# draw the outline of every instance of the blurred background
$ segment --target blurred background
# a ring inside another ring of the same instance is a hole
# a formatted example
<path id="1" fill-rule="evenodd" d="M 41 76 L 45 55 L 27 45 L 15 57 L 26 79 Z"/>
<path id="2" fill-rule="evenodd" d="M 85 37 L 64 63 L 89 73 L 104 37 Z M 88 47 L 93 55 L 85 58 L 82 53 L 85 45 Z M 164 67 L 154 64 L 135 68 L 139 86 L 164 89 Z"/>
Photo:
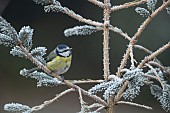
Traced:
<path id="1" fill-rule="evenodd" d="M 55 46 L 62 43 L 68 45 L 73 48 L 73 58 L 72 65 L 69 71 L 64 75 L 66 79 L 103 79 L 102 50 L 102 45 L 103 37 L 102 32 L 96 32 L 89 36 L 79 36 L 65 37 L 63 33 L 65 29 L 79 25 L 84 25 L 84 23 L 79 22 L 64 14 L 60 13 L 45 13 L 42 6 L 36 4 L 31 0 L 0 0 L 0 12 L 3 17 L 18 31 L 24 26 L 28 25 L 34 30 L 33 41 L 33 48 L 39 46 L 44 46 L 48 48 L 47 54 L 48 53 L 53 50 Z M 30 68 L 35 66 L 28 60 L 11 56 L 9 52 L 11 48 L 7 48 L 3 46 L 0 46 L 0 113 L 8 113 L 3 110 L 3 105 L 7 103 L 16 102 L 28 105 L 31 107 L 42 103 L 46 100 L 52 99 L 56 94 L 68 88 L 67 86 L 49 87 L 37 87 L 35 79 L 25 78 L 19 75 L 19 71 L 24 68 Z M 170 15 L 167 15 L 166 11 L 163 11 L 149 24 L 140 37 L 138 43 L 144 46 L 153 51 L 157 50 L 158 48 L 167 43 L 170 39 Z M 129 36 L 133 36 L 137 29 L 144 20 L 142 17 L 136 14 L 133 7 L 128 9 L 122 10 L 111 14 L 111 21 L 112 25 L 121 28 L 125 32 L 129 33 Z M 132 107 L 127 105 L 119 105 L 116 110 L 116 113 L 164 113 L 159 103 L 151 95 L 148 87 L 143 87 L 139 97 L 133 100 L 138 103 L 147 105 L 151 106 L 155 110 L 151 111 L 136 107 Z M 61 4 L 76 12 L 84 17 L 95 20 L 101 22 L 103 21 L 103 10 L 85 0 L 60 0 Z M 36 113 L 75 113 L 80 111 L 80 107 L 78 95 L 75 91 L 72 93 L 68 94 L 61 98 L 56 102 Z M 110 69 L 113 74 L 117 71 L 117 67 L 119 66 L 123 55 L 127 47 L 128 41 L 122 37 L 115 33 L 110 32 Z M 167 50 L 157 57 L 162 61 L 162 63 L 166 66 L 170 65 L 170 50 Z M 138 61 L 142 60 L 147 54 L 141 50 L 135 49 L 135 59 Z M 112 4 L 120 4 L 126 1 L 133 1 L 131 0 L 112 0 Z M 79 85 L 85 89 L 88 89 L 95 84 L 88 85 Z M 83 96 L 84 99 L 91 102 L 89 98 Z M 158 1 L 160 2 L 157 6 L 162 2 Z"/>

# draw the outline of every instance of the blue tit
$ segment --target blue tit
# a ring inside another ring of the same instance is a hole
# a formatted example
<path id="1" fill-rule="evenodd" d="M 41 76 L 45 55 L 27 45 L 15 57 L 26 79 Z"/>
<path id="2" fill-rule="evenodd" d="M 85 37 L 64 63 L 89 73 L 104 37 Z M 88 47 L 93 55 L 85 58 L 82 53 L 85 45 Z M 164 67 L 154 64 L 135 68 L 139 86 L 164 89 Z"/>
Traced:
<path id="1" fill-rule="evenodd" d="M 67 45 L 61 44 L 59 45 L 47 56 L 46 61 L 46 67 L 50 70 L 58 75 L 62 74 L 66 72 L 67 72 L 70 67 L 72 58 L 72 48 L 69 48 Z"/>
<path id="2" fill-rule="evenodd" d="M 66 72 L 67 72 L 70 67 L 72 58 L 72 48 L 69 48 L 67 45 L 61 44 L 59 45 L 47 56 L 45 60 L 46 60 L 46 64 L 45 64 L 47 68 L 58 75 L 60 75 Z M 38 67 L 34 67 L 36 68 L 29 69 L 28 72 L 29 73 L 34 71 L 38 69 Z M 64 80 L 64 76 L 61 76 L 63 80 Z"/>

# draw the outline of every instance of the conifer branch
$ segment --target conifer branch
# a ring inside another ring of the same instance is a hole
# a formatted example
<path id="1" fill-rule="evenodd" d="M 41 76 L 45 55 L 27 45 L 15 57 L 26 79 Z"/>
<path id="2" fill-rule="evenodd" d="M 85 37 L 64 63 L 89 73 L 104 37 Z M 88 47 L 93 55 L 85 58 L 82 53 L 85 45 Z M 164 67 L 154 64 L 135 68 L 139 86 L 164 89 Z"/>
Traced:
<path id="1" fill-rule="evenodd" d="M 159 14 L 159 12 L 166 8 L 170 3 L 170 0 L 169 0 L 163 4 L 150 15 L 142 24 L 138 29 L 137 31 L 131 40 L 129 44 L 130 45 L 132 45 L 128 47 L 124 56 L 122 60 L 119 68 L 118 69 L 117 75 L 120 77 L 121 75 L 121 69 L 125 68 L 123 67 L 125 66 L 130 54 L 130 47 L 132 46 L 133 47 L 136 43 L 140 35 L 144 30 L 146 27 L 157 14 Z"/>
<path id="2" fill-rule="evenodd" d="M 78 14 L 77 14 L 73 11 L 67 8 L 68 7 L 63 7 L 59 2 L 55 3 L 55 2 L 49 5 L 45 6 L 44 7 L 45 12 L 51 12 L 49 11 L 56 12 L 60 12 L 65 14 L 73 18 L 74 19 L 87 24 L 99 27 L 102 27 L 104 25 L 102 23 L 94 21 L 90 19 L 87 19 Z"/>
<path id="3" fill-rule="evenodd" d="M 80 89 L 81 89 L 81 92 L 85 95 L 93 99 L 101 104 L 105 106 L 107 106 L 107 103 L 99 97 L 95 95 L 90 95 L 87 91 L 83 89 L 78 86 L 71 83 L 67 80 L 62 81 L 64 80 L 61 78 L 62 77 L 52 72 L 45 66 L 40 62 L 33 57 L 22 45 L 22 44 L 17 45 L 20 47 L 23 52 L 27 55 L 28 59 L 30 59 L 36 66 L 37 64 L 37 67 L 41 69 L 50 75 L 52 75 L 52 76 L 57 78 L 59 80 L 64 82 L 65 84 L 66 85 L 72 88 L 77 90 Z"/>
<path id="4" fill-rule="evenodd" d="M 131 102 L 123 101 L 118 101 L 117 104 L 125 104 L 134 106 L 144 108 L 149 110 L 153 110 L 152 107 L 151 107 L 144 105 L 139 104 Z"/>
<path id="5" fill-rule="evenodd" d="M 142 62 L 137 66 L 140 68 L 142 68 L 145 64 L 146 63 L 150 61 L 160 54 L 164 51 L 168 49 L 169 47 L 170 49 L 170 42 L 168 42 L 168 43 L 160 48 L 156 51 L 154 52 L 150 55 L 145 57 L 143 61 L 142 59 Z"/>
<path id="6" fill-rule="evenodd" d="M 147 0 L 134 0 L 134 1 L 122 4 L 123 5 L 113 6 L 111 9 L 111 11 L 114 12 L 118 10 L 119 10 L 131 7 L 141 5 L 139 4 L 143 4 L 147 2 Z"/>
<path id="7" fill-rule="evenodd" d="M 90 2 L 102 8 L 104 8 L 104 4 L 101 2 L 97 0 L 87 0 Z"/>
<path id="8" fill-rule="evenodd" d="M 73 91 L 75 91 L 75 90 L 71 88 L 72 89 L 68 89 L 55 96 L 54 98 L 46 101 L 44 103 L 37 106 L 35 106 L 31 108 L 32 112 L 38 111 L 42 109 L 56 101 L 60 98 L 69 93 Z"/>

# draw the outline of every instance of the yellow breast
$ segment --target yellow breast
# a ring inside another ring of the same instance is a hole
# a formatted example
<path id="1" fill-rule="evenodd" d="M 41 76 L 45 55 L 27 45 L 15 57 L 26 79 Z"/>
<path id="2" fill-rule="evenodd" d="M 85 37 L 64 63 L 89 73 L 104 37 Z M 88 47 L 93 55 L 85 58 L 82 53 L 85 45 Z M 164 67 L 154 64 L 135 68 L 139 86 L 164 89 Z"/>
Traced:
<path id="1" fill-rule="evenodd" d="M 48 61 L 46 65 L 48 69 L 49 69 L 59 75 L 65 73 L 69 68 L 71 64 L 71 62 L 72 56 L 67 57 L 63 57 L 57 56 L 51 61 L 49 63 Z"/>

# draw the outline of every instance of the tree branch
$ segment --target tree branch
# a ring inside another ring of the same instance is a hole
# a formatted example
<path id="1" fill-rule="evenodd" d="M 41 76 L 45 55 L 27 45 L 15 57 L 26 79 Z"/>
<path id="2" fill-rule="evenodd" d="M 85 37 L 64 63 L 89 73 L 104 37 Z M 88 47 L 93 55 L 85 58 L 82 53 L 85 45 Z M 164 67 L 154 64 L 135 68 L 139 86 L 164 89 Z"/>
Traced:
<path id="1" fill-rule="evenodd" d="M 133 1 L 128 3 L 122 4 L 124 5 L 113 6 L 111 9 L 112 12 L 114 12 L 118 10 L 127 8 L 135 6 L 146 3 L 148 1 L 146 0 L 135 0 Z"/>
<path id="2" fill-rule="evenodd" d="M 68 93 L 69 93 L 73 91 L 75 91 L 75 90 L 71 88 L 72 89 L 68 89 L 64 91 L 57 95 L 55 95 L 57 96 L 52 99 L 47 101 L 46 100 L 43 104 L 36 106 L 35 106 L 31 108 L 32 110 L 32 112 L 38 111 L 53 103 L 53 102 L 58 100 L 60 98 Z"/>
<path id="3" fill-rule="evenodd" d="M 125 104 L 134 106 L 144 108 L 149 110 L 153 110 L 152 107 L 151 107 L 144 105 L 139 104 L 131 102 L 122 101 L 118 101 L 117 104 Z"/>
<path id="4" fill-rule="evenodd" d="M 90 2 L 102 8 L 104 8 L 104 4 L 101 2 L 97 0 L 87 0 Z"/>
<path id="5" fill-rule="evenodd" d="M 107 106 L 107 103 L 99 97 L 95 95 L 91 95 L 88 93 L 89 92 L 83 89 L 78 86 L 71 83 L 67 80 L 62 81 L 64 80 L 59 76 L 52 72 L 45 66 L 37 60 L 23 47 L 21 43 L 19 44 L 18 45 L 21 49 L 27 56 L 29 60 L 30 60 L 41 69 L 50 75 L 52 75 L 52 76 L 57 78 L 59 80 L 64 82 L 65 84 L 66 85 L 72 88 L 77 90 L 80 89 L 81 89 L 81 92 L 85 95 L 86 95 L 91 98 L 103 105 L 106 106 Z"/>
<path id="6" fill-rule="evenodd" d="M 170 42 L 168 42 L 168 43 L 160 48 L 156 51 L 154 52 L 150 55 L 144 58 L 144 60 L 142 60 L 142 62 L 137 66 L 140 68 L 142 68 L 145 64 L 146 63 L 148 62 L 157 56 L 161 53 L 169 48 L 170 48 Z"/>
<path id="7" fill-rule="evenodd" d="M 136 43 L 140 35 L 144 30 L 146 27 L 157 14 L 164 9 L 170 4 L 170 0 L 168 0 L 168 1 L 164 3 L 149 16 L 151 17 L 148 17 L 138 29 L 138 30 L 135 34 L 131 40 L 129 44 L 130 45 L 132 46 L 128 46 L 128 47 L 124 56 L 122 60 L 119 68 L 118 69 L 117 76 L 120 77 L 121 75 L 121 69 L 125 68 L 123 67 L 125 66 L 130 54 L 130 50 L 131 48 L 130 47 L 133 47 Z"/>

